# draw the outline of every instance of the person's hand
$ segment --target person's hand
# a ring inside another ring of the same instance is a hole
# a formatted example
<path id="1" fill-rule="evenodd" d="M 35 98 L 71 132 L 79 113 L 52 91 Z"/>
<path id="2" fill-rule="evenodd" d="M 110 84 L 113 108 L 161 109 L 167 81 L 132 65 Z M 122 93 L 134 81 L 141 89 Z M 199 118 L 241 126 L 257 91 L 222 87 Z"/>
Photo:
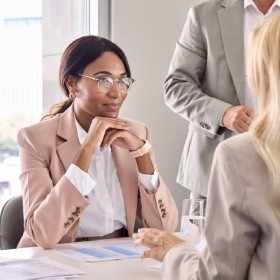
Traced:
<path id="1" fill-rule="evenodd" d="M 97 116 L 93 119 L 91 124 L 86 138 L 84 144 L 92 147 L 95 149 L 103 146 L 107 143 L 104 144 L 104 138 L 107 132 L 111 130 L 116 131 L 120 130 L 123 131 L 127 131 L 130 129 L 130 125 L 127 121 L 120 119 L 114 118 L 110 118 Z"/>
<path id="2" fill-rule="evenodd" d="M 134 244 L 138 245 L 142 245 L 146 246 L 150 248 L 150 250 L 147 250 L 142 253 L 141 258 L 152 258 L 159 261 L 162 261 L 169 250 L 178 244 L 181 243 L 185 242 L 184 240 L 169 232 L 159 230 L 155 229 L 146 228 L 138 229 L 138 233 L 133 233 Z"/>
<path id="3" fill-rule="evenodd" d="M 126 121 L 119 118 L 109 118 L 97 116 L 93 119 L 90 127 L 88 133 L 85 143 L 90 143 L 91 146 L 96 148 L 101 147 L 109 146 L 113 143 L 121 147 L 132 151 L 140 148 L 144 145 L 144 141 L 138 137 L 130 131 L 130 124 Z"/>
<path id="4" fill-rule="evenodd" d="M 241 105 L 237 106 L 233 106 L 228 108 L 225 112 L 223 116 L 222 121 L 223 126 L 231 130 L 236 132 L 241 133 L 248 131 L 250 125 L 254 117 L 254 111 L 248 107 L 244 105 Z"/>
<path id="5" fill-rule="evenodd" d="M 113 142 L 124 148 L 134 150 L 138 149 L 144 145 L 144 141 L 140 139 L 129 130 L 131 127 L 129 122 L 118 118 L 114 118 L 102 117 L 98 116 L 93 119 L 89 128 L 88 133 L 84 142 L 74 158 L 73 163 L 74 164 L 87 173 L 90 165 L 92 155 L 97 149 L 101 147 L 105 147 Z"/>
<path id="6" fill-rule="evenodd" d="M 102 143 L 102 146 L 107 146 L 112 144 L 113 143 L 118 146 L 125 149 L 132 151 L 138 150 L 140 148 L 145 144 L 143 140 L 139 138 L 129 130 L 112 129 L 108 129 L 110 130 L 107 130 Z"/>

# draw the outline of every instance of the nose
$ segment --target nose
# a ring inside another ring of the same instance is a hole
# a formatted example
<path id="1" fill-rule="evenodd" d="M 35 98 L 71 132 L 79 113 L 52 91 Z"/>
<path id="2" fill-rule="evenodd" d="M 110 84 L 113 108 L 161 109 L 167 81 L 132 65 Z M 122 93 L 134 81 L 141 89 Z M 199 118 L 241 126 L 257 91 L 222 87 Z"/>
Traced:
<path id="1" fill-rule="evenodd" d="M 118 95 L 122 95 L 121 94 L 119 86 L 118 81 L 114 81 L 113 85 L 112 86 L 112 87 L 108 93 L 108 94 L 110 97 L 114 97 L 116 98 L 120 96 Z"/>

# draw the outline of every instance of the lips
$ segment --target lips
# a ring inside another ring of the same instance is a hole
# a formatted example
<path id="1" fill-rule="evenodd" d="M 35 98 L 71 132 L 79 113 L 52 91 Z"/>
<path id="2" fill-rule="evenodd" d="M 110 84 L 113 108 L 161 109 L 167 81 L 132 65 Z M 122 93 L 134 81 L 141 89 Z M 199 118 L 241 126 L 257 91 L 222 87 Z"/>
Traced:
<path id="1" fill-rule="evenodd" d="M 112 103 L 108 103 L 103 105 L 105 106 L 110 110 L 115 111 L 119 110 L 120 106 L 120 104 Z"/>

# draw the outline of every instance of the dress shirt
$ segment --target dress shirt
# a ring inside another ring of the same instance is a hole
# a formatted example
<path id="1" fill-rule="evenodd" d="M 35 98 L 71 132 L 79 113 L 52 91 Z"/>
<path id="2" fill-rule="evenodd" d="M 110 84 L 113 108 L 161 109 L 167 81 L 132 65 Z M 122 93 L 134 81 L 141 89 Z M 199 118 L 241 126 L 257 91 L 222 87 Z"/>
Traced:
<path id="1" fill-rule="evenodd" d="M 248 49 L 247 49 L 249 41 L 250 35 L 250 34 L 254 28 L 258 27 L 263 21 L 277 10 L 279 9 L 280 5 L 280 0 L 276 0 L 270 8 L 266 14 L 261 13 L 255 4 L 253 0 L 244 0 L 244 11 L 245 9 L 244 18 L 244 50 L 245 68 L 246 70 L 247 57 Z M 255 103 L 253 95 L 249 86 L 247 78 L 246 77 L 245 86 L 245 105 L 255 109 Z"/>
<path id="2" fill-rule="evenodd" d="M 92 157 L 88 173 L 85 172 L 75 165 L 71 164 L 65 175 L 70 181 L 83 195 L 87 195 L 91 202 L 81 217 L 80 225 L 77 236 L 78 237 L 103 236 L 123 227 L 126 227 L 126 217 L 123 194 L 110 145 L 109 147 L 97 149 Z M 143 174 L 139 173 L 139 182 L 149 191 L 156 192 L 159 184 L 159 177 L 157 172 L 155 171 L 153 175 Z M 87 134 L 76 120 L 75 121 L 78 137 L 80 144 L 82 144 L 86 138 Z"/>
<path id="3" fill-rule="evenodd" d="M 265 14 L 259 11 L 253 0 L 244 0 L 244 51 L 245 69 L 248 69 L 246 68 L 247 62 L 247 54 L 248 52 L 247 47 L 249 42 L 250 34 L 254 28 L 258 27 L 263 21 L 278 9 L 279 9 L 280 5 L 280 0 L 276 0 L 270 8 L 268 12 Z M 245 76 L 245 83 L 244 104 L 253 109 L 257 109 L 255 107 L 255 102 L 253 94 L 249 86 L 247 78 L 247 73 Z M 223 115 L 220 121 L 220 126 L 224 127 L 222 121 Z"/>

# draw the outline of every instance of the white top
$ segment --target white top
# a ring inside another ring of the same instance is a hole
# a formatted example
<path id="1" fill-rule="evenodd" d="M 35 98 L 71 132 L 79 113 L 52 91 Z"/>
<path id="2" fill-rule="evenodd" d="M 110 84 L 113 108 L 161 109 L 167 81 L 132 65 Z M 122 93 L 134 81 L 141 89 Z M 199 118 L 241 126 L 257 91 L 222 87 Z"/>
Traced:
<path id="1" fill-rule="evenodd" d="M 244 0 L 244 11 L 245 9 L 244 18 L 244 48 L 245 70 L 246 68 L 247 60 L 247 56 L 248 50 L 247 50 L 251 31 L 255 28 L 259 26 L 263 21 L 277 10 L 279 9 L 280 5 L 280 0 L 276 0 L 270 8 L 268 12 L 265 14 L 259 11 L 253 0 Z M 255 108 L 255 104 L 254 97 L 249 87 L 248 81 L 246 77 L 245 84 L 245 105 L 246 105 L 252 108 Z"/>
<path id="2" fill-rule="evenodd" d="M 127 226 L 126 221 L 126 217 L 124 201 L 121 187 L 117 171 L 111 149 L 111 147 L 97 149 L 92 158 L 88 172 L 88 174 L 75 165 L 71 164 L 65 175 L 70 181 L 83 195 L 87 195 L 90 201 L 90 203 L 81 216 L 80 225 L 77 236 L 78 237 L 103 236 L 123 227 Z M 157 172 L 155 171 L 153 175 L 143 174 L 139 173 L 139 182 L 148 190 L 152 192 L 156 192 L 159 184 L 159 177 Z M 77 121 L 75 121 L 79 141 L 81 145 L 86 138 L 87 134 Z"/>

